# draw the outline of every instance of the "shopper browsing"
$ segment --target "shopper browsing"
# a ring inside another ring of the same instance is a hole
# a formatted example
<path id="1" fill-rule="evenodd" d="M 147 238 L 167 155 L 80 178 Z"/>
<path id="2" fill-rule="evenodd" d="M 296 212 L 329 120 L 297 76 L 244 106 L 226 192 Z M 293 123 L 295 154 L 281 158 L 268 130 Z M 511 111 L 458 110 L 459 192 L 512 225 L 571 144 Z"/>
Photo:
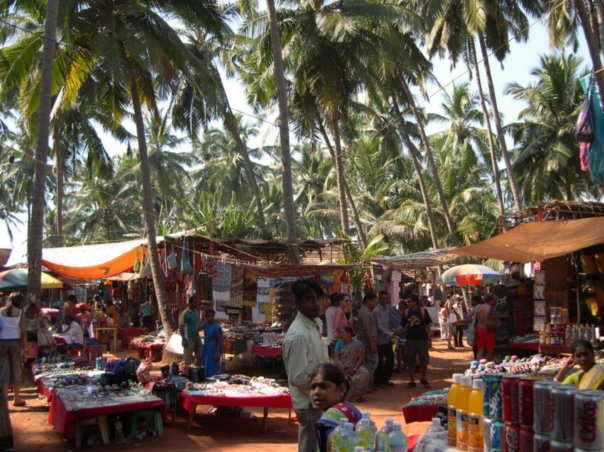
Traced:
<path id="1" fill-rule="evenodd" d="M 429 361 L 429 349 L 432 345 L 431 338 L 431 331 L 430 327 L 432 320 L 429 314 L 425 308 L 419 306 L 419 299 L 417 295 L 412 295 L 409 301 L 409 308 L 404 312 L 401 325 L 406 327 L 406 359 L 408 368 L 409 378 L 408 388 L 412 388 L 416 386 L 415 379 L 415 365 L 417 357 L 419 364 L 419 371 L 421 376 L 420 383 L 426 388 L 431 388 L 426 378 L 427 368 Z"/>
<path id="2" fill-rule="evenodd" d="M 286 333 L 283 344 L 283 355 L 293 407 L 298 419 L 298 452 L 317 452 L 317 440 L 314 429 L 315 423 L 321 416 L 321 411 L 311 404 L 310 392 L 312 375 L 312 369 L 321 364 L 329 361 L 327 349 L 321 338 L 322 326 L 319 317 L 321 309 L 321 302 L 324 292 L 316 281 L 312 279 L 297 280 L 292 286 L 292 291 L 298 311 L 294 320 Z"/>

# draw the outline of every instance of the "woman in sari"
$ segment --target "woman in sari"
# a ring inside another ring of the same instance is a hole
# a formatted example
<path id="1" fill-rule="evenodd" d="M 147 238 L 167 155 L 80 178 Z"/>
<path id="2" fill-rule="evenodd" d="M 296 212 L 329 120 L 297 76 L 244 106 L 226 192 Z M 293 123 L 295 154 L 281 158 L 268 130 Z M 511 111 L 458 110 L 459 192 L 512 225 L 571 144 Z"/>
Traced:
<path id="1" fill-rule="evenodd" d="M 221 364 L 224 362 L 223 358 L 223 340 L 221 326 L 215 322 L 215 311 L 212 309 L 206 309 L 205 314 L 205 321 L 201 324 L 201 329 L 204 333 L 204 342 L 201 357 L 201 364 L 205 369 L 205 374 L 206 378 L 221 373 L 223 369 Z"/>
<path id="2" fill-rule="evenodd" d="M 604 389 L 604 364 L 595 364 L 595 354 L 594 349 L 591 343 L 585 340 L 578 340 L 572 346 L 572 350 L 573 356 L 565 359 L 563 363 L 563 366 L 556 376 L 554 380 L 567 384 L 575 385 L 580 389 Z M 568 373 L 576 363 L 581 369 L 567 376 Z"/>
<path id="3" fill-rule="evenodd" d="M 324 412 L 321 417 L 316 423 L 315 428 L 320 452 L 327 452 L 332 450 L 332 433 L 342 420 L 356 424 L 363 416 L 356 407 L 350 403 L 344 401 L 348 388 L 348 382 L 345 375 L 339 367 L 333 364 L 327 363 L 318 365 L 312 374 L 311 381 L 310 396 L 313 407 Z"/>
<path id="4" fill-rule="evenodd" d="M 348 326 L 340 328 L 339 335 L 340 339 L 336 344 L 335 348 L 334 361 L 342 370 L 349 381 L 352 393 L 352 399 L 356 402 L 362 402 L 364 393 L 367 391 L 371 376 L 368 370 L 364 365 L 364 347 L 362 343 L 356 339 L 352 337 L 352 328 Z"/>

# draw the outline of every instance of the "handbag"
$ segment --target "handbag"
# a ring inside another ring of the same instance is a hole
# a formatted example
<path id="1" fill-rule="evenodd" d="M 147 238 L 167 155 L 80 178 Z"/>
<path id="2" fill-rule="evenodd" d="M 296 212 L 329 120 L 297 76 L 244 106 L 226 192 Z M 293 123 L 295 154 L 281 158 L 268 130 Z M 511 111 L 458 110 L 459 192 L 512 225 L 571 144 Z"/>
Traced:
<path id="1" fill-rule="evenodd" d="M 578 141 L 584 143 L 590 143 L 594 140 L 595 136 L 593 115 L 591 101 L 591 95 L 592 97 L 594 79 L 592 75 L 589 85 L 586 96 L 578 116 L 575 135 Z"/>

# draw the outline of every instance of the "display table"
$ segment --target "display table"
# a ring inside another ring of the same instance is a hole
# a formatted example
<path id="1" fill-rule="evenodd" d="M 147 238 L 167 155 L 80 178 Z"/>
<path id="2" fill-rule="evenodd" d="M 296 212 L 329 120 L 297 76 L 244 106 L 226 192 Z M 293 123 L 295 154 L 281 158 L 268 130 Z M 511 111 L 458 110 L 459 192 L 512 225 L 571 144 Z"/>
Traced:
<path id="1" fill-rule="evenodd" d="M 569 354 L 573 353 L 570 346 L 560 345 L 539 344 L 539 351 L 541 354 L 548 355 Z"/>
<path id="2" fill-rule="evenodd" d="M 94 334 L 94 336 L 98 341 L 99 337 L 99 333 L 105 332 L 110 333 L 112 333 L 111 347 L 110 351 L 114 353 L 118 352 L 117 343 L 117 336 L 119 328 L 115 327 L 95 327 L 93 328 Z"/>
<path id="3" fill-rule="evenodd" d="M 55 390 L 55 394 L 50 400 L 49 423 L 54 426 L 56 431 L 68 440 L 73 438 L 75 429 L 78 421 L 93 418 L 100 418 L 108 415 L 124 413 L 131 413 L 140 410 L 159 409 L 163 419 L 167 418 L 164 402 L 159 398 L 147 393 L 143 395 L 131 397 L 118 397 L 108 400 L 99 399 L 94 406 L 85 407 L 78 392 L 85 391 L 85 387 L 74 387 Z"/>
<path id="4" fill-rule="evenodd" d="M 131 348 L 131 340 L 145 333 L 145 331 L 143 328 L 129 327 L 127 328 L 121 328 L 119 331 L 120 340 L 121 340 L 122 349 L 127 348 Z"/>
<path id="5" fill-rule="evenodd" d="M 265 431 L 269 408 L 283 408 L 291 410 L 292 406 L 290 394 L 270 395 L 238 396 L 216 395 L 204 395 L 193 392 L 183 391 L 180 395 L 180 401 L 181 405 L 188 413 L 188 417 L 187 428 L 190 429 L 193 418 L 195 414 L 197 405 L 223 406 L 238 407 L 259 407 L 264 409 L 263 415 L 262 430 Z"/>
<path id="6" fill-rule="evenodd" d="M 405 419 L 405 423 L 407 424 L 415 422 L 429 422 L 438 414 L 439 405 L 412 405 L 408 406 L 403 406 L 403 414 Z"/>
<path id="7" fill-rule="evenodd" d="M 277 345 L 271 345 L 253 344 L 251 351 L 252 355 L 263 357 L 269 357 L 273 358 L 282 356 L 282 347 Z"/>

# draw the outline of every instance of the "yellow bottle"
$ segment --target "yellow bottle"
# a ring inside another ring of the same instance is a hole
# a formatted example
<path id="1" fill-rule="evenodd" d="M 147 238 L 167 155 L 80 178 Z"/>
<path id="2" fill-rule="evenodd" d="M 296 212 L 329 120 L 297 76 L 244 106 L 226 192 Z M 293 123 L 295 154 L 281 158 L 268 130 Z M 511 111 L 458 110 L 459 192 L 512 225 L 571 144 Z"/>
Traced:
<path id="1" fill-rule="evenodd" d="M 453 379 L 453 383 L 448 393 L 448 445 L 455 447 L 456 443 L 456 407 L 459 393 L 460 389 L 460 382 L 463 374 L 456 373 L 452 375 Z"/>
<path id="2" fill-rule="evenodd" d="M 473 382 L 468 404 L 468 452 L 482 452 L 484 449 L 484 436 L 483 413 L 483 383 L 481 379 L 475 379 Z"/>
<path id="3" fill-rule="evenodd" d="M 456 416 L 456 437 L 457 435 L 456 447 L 460 450 L 467 451 L 468 443 L 468 404 L 471 391 L 472 377 L 470 376 L 462 376 L 460 384 L 461 386 L 457 397 Z"/>

